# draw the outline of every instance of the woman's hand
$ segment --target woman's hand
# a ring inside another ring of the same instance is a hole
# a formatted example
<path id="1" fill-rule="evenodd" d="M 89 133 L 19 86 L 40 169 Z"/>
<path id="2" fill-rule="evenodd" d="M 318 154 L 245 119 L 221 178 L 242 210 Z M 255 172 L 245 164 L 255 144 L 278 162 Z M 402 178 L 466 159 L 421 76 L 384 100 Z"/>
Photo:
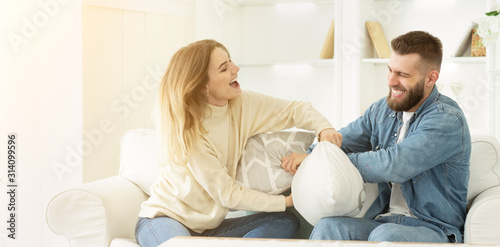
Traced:
<path id="1" fill-rule="evenodd" d="M 289 195 L 285 197 L 286 203 L 286 207 L 292 207 L 293 205 L 293 203 L 292 194 Z"/>
<path id="2" fill-rule="evenodd" d="M 282 158 L 281 161 L 282 161 L 281 166 L 284 170 L 291 173 L 291 174 L 295 174 L 298 168 L 302 162 L 308 155 L 309 154 L 301 153 L 293 153 L 289 155 Z"/>
<path id="3" fill-rule="evenodd" d="M 338 132 L 334 129 L 333 128 L 329 128 L 321 131 L 319 135 L 318 141 L 328 141 L 338 146 L 339 147 L 341 147 L 342 143 L 342 134 Z"/>

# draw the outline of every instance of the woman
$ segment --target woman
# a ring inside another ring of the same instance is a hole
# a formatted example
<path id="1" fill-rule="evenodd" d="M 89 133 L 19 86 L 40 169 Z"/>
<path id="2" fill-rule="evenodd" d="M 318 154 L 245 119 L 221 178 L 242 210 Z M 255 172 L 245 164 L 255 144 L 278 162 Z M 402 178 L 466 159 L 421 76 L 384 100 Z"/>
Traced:
<path id="1" fill-rule="evenodd" d="M 156 246 L 175 236 L 206 236 L 229 237 L 270 238 L 292 238 L 300 225 L 296 216 L 284 209 L 293 206 L 292 196 L 270 195 L 236 185 L 234 181 L 237 164 L 248 138 L 259 133 L 294 127 L 313 130 L 320 133 L 320 137 L 341 145 L 341 135 L 333 129 L 327 120 L 308 103 L 287 101 L 251 92 L 242 92 L 237 77 L 239 69 L 231 60 L 227 49 L 221 44 L 213 40 L 202 40 L 182 48 L 173 56 L 159 89 L 158 124 L 162 140 L 162 160 L 163 166 L 160 175 L 151 188 L 151 197 L 142 204 L 136 229 L 136 240 L 142 246 Z M 229 209 L 266 212 L 238 218 L 224 219 Z"/>

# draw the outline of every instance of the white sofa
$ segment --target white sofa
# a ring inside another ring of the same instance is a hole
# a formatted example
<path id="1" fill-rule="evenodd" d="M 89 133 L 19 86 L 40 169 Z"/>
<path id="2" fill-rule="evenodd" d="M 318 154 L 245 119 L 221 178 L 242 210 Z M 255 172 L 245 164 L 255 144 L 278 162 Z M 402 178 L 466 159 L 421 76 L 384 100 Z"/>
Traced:
<path id="1" fill-rule="evenodd" d="M 139 129 L 126 132 L 121 142 L 120 169 L 119 175 L 92 182 L 61 192 L 50 201 L 47 207 L 46 217 L 47 223 L 52 231 L 67 238 L 71 246 L 77 247 L 133 246 L 137 247 L 134 238 L 134 229 L 141 203 L 148 198 L 148 188 L 157 175 L 159 170 L 157 166 L 158 138 L 152 130 Z M 465 242 L 476 244 L 500 244 L 500 197 L 500 145 L 496 139 L 490 136 L 473 136 L 472 142 L 471 175 L 468 198 L 469 202 L 469 207 L 465 225 Z M 375 193 L 373 185 L 369 191 L 364 204 L 370 204 Z"/>

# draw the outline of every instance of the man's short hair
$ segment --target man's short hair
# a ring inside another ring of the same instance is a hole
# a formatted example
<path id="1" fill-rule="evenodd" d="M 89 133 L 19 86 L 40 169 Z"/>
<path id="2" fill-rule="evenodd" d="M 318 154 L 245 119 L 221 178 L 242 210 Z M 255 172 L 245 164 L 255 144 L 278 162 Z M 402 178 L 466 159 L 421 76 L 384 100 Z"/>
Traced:
<path id="1" fill-rule="evenodd" d="M 419 54 L 423 62 L 439 72 L 440 70 L 443 55 L 442 46 L 440 39 L 424 31 L 411 31 L 396 38 L 391 41 L 391 45 L 393 52 L 399 55 L 405 55 L 414 53 Z"/>

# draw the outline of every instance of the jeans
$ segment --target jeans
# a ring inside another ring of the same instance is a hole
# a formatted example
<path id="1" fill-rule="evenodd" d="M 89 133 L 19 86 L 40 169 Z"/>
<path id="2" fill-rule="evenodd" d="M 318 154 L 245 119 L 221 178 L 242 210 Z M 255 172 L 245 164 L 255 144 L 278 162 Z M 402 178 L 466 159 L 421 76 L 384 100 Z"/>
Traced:
<path id="1" fill-rule="evenodd" d="M 225 219 L 217 228 L 206 230 L 201 233 L 197 233 L 189 229 L 177 221 L 169 217 L 157 217 L 152 219 L 146 218 L 139 218 L 136 227 L 135 233 L 136 239 L 141 247 L 157 246 L 173 237 L 182 236 L 199 236 L 222 237 L 264 238 L 292 238 L 299 228 L 300 222 L 296 216 L 292 212 L 284 211 L 286 212 L 266 213 L 259 213 L 237 218 Z"/>
<path id="2" fill-rule="evenodd" d="M 314 228 L 309 239 L 324 240 L 345 240 L 370 241 L 409 242 L 422 242 L 449 243 L 450 241 L 444 232 L 434 225 L 415 218 L 408 217 L 401 215 L 380 217 L 374 220 L 370 220 L 362 218 L 340 217 L 329 217 L 321 219 L 319 223 Z"/>

